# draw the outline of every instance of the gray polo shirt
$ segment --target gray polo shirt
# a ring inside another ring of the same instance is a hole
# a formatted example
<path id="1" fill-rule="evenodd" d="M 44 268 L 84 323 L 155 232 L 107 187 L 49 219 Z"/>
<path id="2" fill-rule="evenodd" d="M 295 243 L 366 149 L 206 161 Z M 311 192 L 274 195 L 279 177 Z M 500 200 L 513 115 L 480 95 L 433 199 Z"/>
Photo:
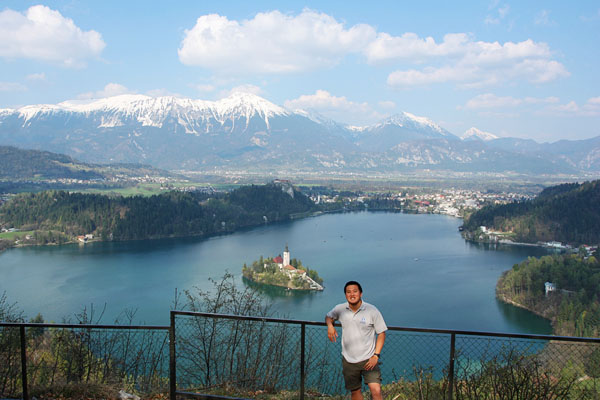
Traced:
<path id="1" fill-rule="evenodd" d="M 355 363 L 369 359 L 374 354 L 376 342 L 376 335 L 386 331 L 387 327 L 381 314 L 376 307 L 363 301 L 361 306 L 357 312 L 353 312 L 350 308 L 348 302 L 339 304 L 327 313 L 327 317 L 340 322 L 342 326 L 342 355 L 348 362 Z"/>

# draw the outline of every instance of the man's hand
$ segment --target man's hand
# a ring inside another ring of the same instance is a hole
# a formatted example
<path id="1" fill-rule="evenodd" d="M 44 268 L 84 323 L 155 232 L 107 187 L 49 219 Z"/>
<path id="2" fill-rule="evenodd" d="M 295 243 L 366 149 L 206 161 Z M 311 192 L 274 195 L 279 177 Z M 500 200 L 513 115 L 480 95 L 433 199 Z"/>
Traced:
<path id="1" fill-rule="evenodd" d="M 338 334 L 334 326 L 328 324 L 328 330 L 327 334 L 330 341 L 332 342 L 336 342 L 336 341 Z"/>
<path id="2" fill-rule="evenodd" d="M 375 355 L 371 356 L 365 365 L 365 370 L 371 370 L 375 368 L 378 362 L 379 358 L 379 357 Z"/>

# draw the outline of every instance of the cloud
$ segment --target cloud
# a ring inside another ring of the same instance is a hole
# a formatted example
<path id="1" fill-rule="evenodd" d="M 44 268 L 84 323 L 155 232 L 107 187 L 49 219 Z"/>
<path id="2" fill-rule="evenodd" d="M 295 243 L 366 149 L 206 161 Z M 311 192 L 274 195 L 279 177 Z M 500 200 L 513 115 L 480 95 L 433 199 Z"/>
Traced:
<path id="1" fill-rule="evenodd" d="M 131 94 L 135 93 L 135 92 L 120 84 L 114 83 L 108 83 L 101 91 L 83 93 L 78 96 L 77 95 L 78 99 L 94 99 L 105 98 L 125 94 Z"/>
<path id="2" fill-rule="evenodd" d="M 396 103 L 392 101 L 381 101 L 377 104 L 379 104 L 379 106 L 385 109 L 393 109 L 396 107 Z"/>
<path id="3" fill-rule="evenodd" d="M 498 25 L 508 14 L 510 10 L 510 6 L 507 4 L 505 4 L 501 7 L 496 8 L 498 3 L 497 2 L 489 9 L 497 9 L 494 11 L 497 11 L 497 16 L 487 15 L 483 22 L 487 25 Z"/>
<path id="4" fill-rule="evenodd" d="M 537 98 L 533 97 L 517 98 L 510 96 L 497 96 L 490 93 L 479 95 L 467 101 L 467 103 L 460 109 L 492 109 L 513 108 L 529 104 L 554 104 L 559 102 L 559 99 L 555 97 Z"/>
<path id="5" fill-rule="evenodd" d="M 19 83 L 13 82 L 4 82 L 0 81 L 0 92 L 20 92 L 28 90 L 25 86 Z"/>
<path id="6" fill-rule="evenodd" d="M 558 105 L 548 108 L 547 113 L 554 115 L 564 116 L 569 117 L 573 116 L 594 117 L 600 116 L 600 96 L 598 97 L 589 98 L 581 107 L 575 101 L 571 101 L 565 104 Z"/>
<path id="7" fill-rule="evenodd" d="M 211 84 L 195 84 L 197 85 L 192 85 L 193 88 L 202 93 L 206 93 L 213 92 L 216 88 L 216 86 Z"/>
<path id="8" fill-rule="evenodd" d="M 348 27 L 327 14 L 306 9 L 297 15 L 284 14 L 278 11 L 259 13 L 251 19 L 238 21 L 216 14 L 204 15 L 198 18 L 195 25 L 186 31 L 178 52 L 180 61 L 184 64 L 210 69 L 221 76 L 294 73 L 335 66 L 347 55 L 359 55 L 365 57 L 368 64 L 398 64 L 403 66 L 390 73 L 387 80 L 388 84 L 394 87 L 405 87 L 438 83 L 453 82 L 466 87 L 477 87 L 496 84 L 511 80 L 524 80 L 533 83 L 544 83 L 570 75 L 564 65 L 554 59 L 548 44 L 527 39 L 519 42 L 494 42 L 476 41 L 471 34 L 463 33 L 447 33 L 440 42 L 431 37 L 421 37 L 415 33 L 407 32 L 397 36 L 384 32 L 378 32 L 372 25 L 358 24 Z M 510 7 L 493 5 L 500 19 L 505 18 Z"/>
<path id="9" fill-rule="evenodd" d="M 324 90 L 317 90 L 313 95 L 302 95 L 296 99 L 285 101 L 284 106 L 289 109 L 297 109 L 340 110 L 347 111 L 359 109 L 360 110 L 364 110 L 368 108 L 367 103 L 357 103 L 350 101 L 344 96 L 335 96 Z"/>
<path id="10" fill-rule="evenodd" d="M 469 36 L 464 33 L 460 33 L 446 34 L 441 43 L 437 44 L 432 37 L 420 38 L 417 34 L 408 32 L 400 36 L 393 36 L 387 33 L 379 33 L 375 39 L 367 45 L 364 51 L 369 63 L 374 64 L 382 61 L 391 60 L 408 60 L 421 62 L 436 57 L 454 57 L 463 55 L 466 51 L 465 47 L 470 41 Z"/>
<path id="11" fill-rule="evenodd" d="M 256 73 L 279 74 L 292 73 L 336 65 L 347 53 L 358 53 L 376 36 L 375 29 L 365 24 L 359 24 L 346 29 L 343 24 L 326 14 L 306 9 L 296 16 L 289 15 L 276 11 L 258 13 L 254 18 L 237 22 L 217 14 L 204 15 L 198 18 L 193 28 L 185 31 L 185 35 L 178 51 L 180 61 L 184 64 L 202 67 L 230 74 L 251 74 Z"/>
<path id="12" fill-rule="evenodd" d="M 255 85 L 249 84 L 243 84 L 245 85 L 240 85 L 232 88 L 228 90 L 224 91 L 221 92 L 221 97 L 226 97 L 233 93 L 240 92 L 248 93 L 256 95 L 261 95 L 264 91 L 259 87 Z"/>
<path id="13" fill-rule="evenodd" d="M 24 58 L 57 63 L 66 67 L 84 67 L 87 59 L 98 57 L 104 48 L 105 44 L 100 34 L 93 30 L 83 31 L 70 19 L 63 16 L 57 11 L 41 5 L 31 7 L 23 13 L 9 9 L 0 12 L 0 57 L 11 58 Z"/>
<path id="14" fill-rule="evenodd" d="M 450 37 L 446 35 L 443 42 L 437 45 L 430 37 L 421 41 L 422 47 L 428 47 L 428 52 L 422 51 L 422 57 L 428 56 L 430 63 L 434 63 L 443 58 L 447 65 L 440 66 L 426 66 L 421 69 L 414 69 L 398 70 L 389 74 L 387 82 L 391 87 L 406 87 L 439 83 L 454 82 L 467 87 L 479 87 L 498 84 L 503 82 L 523 79 L 532 83 L 543 83 L 571 75 L 561 63 L 551 59 L 551 52 L 547 44 L 534 42 L 530 39 L 520 42 L 506 42 L 506 43 L 474 41 L 463 34 L 455 34 Z M 387 54 L 402 53 L 402 49 L 388 49 Z"/>
<path id="15" fill-rule="evenodd" d="M 556 24 L 555 20 L 550 19 L 550 11 L 546 10 L 541 10 L 540 12 L 535 15 L 534 20 L 535 25 L 546 26 L 555 26 Z"/>
<path id="16" fill-rule="evenodd" d="M 315 111 L 337 121 L 355 124 L 360 124 L 371 123 L 381 119 L 385 116 L 376 111 L 366 102 L 359 103 L 348 100 L 345 96 L 336 96 L 324 90 L 317 90 L 314 94 L 308 95 L 302 95 L 296 99 L 284 101 L 284 105 L 287 109 L 294 110 L 304 110 Z"/>
<path id="17" fill-rule="evenodd" d="M 46 81 L 46 77 L 45 73 L 41 72 L 43 73 L 36 73 L 30 74 L 26 76 L 26 79 L 30 81 Z"/>

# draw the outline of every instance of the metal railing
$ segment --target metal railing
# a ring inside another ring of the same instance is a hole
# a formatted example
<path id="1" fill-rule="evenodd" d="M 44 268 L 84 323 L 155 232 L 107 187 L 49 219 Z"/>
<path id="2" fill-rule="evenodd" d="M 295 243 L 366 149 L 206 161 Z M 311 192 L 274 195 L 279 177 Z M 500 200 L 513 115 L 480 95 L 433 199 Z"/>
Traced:
<path id="1" fill-rule="evenodd" d="M 600 399 L 600 339 L 433 329 L 388 327 L 380 366 L 382 373 L 384 398 L 396 398 L 401 392 L 405 398 L 440 399 L 518 398 L 559 399 L 567 398 Z M 174 311 L 170 313 L 174 336 L 173 355 L 177 362 L 173 367 L 172 383 L 176 381 L 175 393 L 236 393 L 243 397 L 253 397 L 258 393 L 289 391 L 297 392 L 300 399 L 345 395 L 341 370 L 341 344 L 328 342 L 325 322 L 320 322 Z"/>
<path id="2" fill-rule="evenodd" d="M 76 393 L 78 388 L 93 391 L 101 391 L 104 384 L 131 391 L 144 393 L 163 392 L 168 390 L 168 337 L 169 326 L 144 326 L 122 325 L 24 323 L 12 323 L 2 322 L 0 326 L 0 397 L 20 397 L 28 400 L 34 391 L 51 391 L 55 389 L 73 391 L 73 397 L 87 397 L 85 393 Z M 97 396 L 103 397 L 101 392 Z"/>
<path id="3" fill-rule="evenodd" d="M 141 394 L 168 393 L 171 399 L 190 397 L 210 399 L 242 397 L 251 398 L 270 393 L 287 392 L 302 399 L 345 395 L 341 370 L 340 344 L 328 342 L 325 322 L 171 311 L 169 326 L 137 326 L 21 323 L 0 323 L 0 396 L 29 398 L 39 392 L 48 393 L 53 387 L 73 385 L 72 390 L 89 390 L 72 397 L 94 397 L 92 391 L 106 385 Z M 389 327 L 381 361 L 384 396 L 392 398 L 401 393 L 406 398 L 443 399 L 506 398 L 563 398 L 600 399 L 600 339 L 448 330 Z"/>

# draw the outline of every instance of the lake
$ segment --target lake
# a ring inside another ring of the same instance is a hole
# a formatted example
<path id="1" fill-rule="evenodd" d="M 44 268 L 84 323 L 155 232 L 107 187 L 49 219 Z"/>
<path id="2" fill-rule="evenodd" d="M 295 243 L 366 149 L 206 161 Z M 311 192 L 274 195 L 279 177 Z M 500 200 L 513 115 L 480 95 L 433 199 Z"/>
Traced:
<path id="1" fill-rule="evenodd" d="M 272 303 L 278 315 L 297 319 L 322 321 L 326 312 L 336 304 L 344 301 L 343 286 L 347 280 L 356 280 L 362 283 L 364 300 L 378 306 L 389 326 L 396 326 L 547 334 L 552 331 L 549 322 L 524 310 L 501 303 L 495 297 L 495 284 L 502 272 L 528 257 L 546 254 L 542 248 L 506 246 L 497 249 L 464 241 L 457 230 L 463 220 L 441 215 L 420 215 L 380 212 L 356 212 L 324 215 L 285 223 L 263 226 L 209 239 L 192 238 L 123 242 L 100 242 L 83 245 L 45 246 L 10 249 L 0 254 L 0 294 L 5 291 L 9 302 L 15 302 L 28 318 L 40 312 L 47 321 L 60 322 L 92 304 L 97 312 L 107 306 L 102 323 L 109 323 L 124 309 L 136 310 L 136 321 L 148 324 L 168 324 L 169 312 L 176 290 L 211 289 L 209 278 L 219 279 L 226 271 L 235 274 L 238 286 L 246 285 L 241 276 L 241 266 L 257 259 L 281 254 L 287 242 L 292 258 L 299 258 L 305 266 L 316 270 L 324 280 L 325 291 L 319 292 L 288 292 L 274 288 L 263 288 L 261 294 Z"/>

